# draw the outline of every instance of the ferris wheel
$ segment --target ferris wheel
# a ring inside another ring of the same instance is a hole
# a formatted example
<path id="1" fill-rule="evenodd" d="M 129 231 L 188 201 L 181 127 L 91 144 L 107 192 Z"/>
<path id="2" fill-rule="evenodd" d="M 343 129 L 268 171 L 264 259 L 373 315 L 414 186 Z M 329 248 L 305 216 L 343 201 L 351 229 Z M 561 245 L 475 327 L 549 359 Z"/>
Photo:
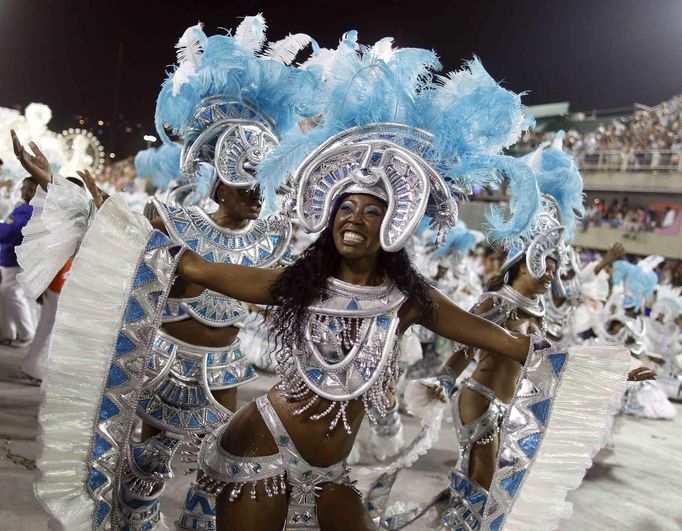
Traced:
<path id="1" fill-rule="evenodd" d="M 60 132 L 59 137 L 64 145 L 66 162 L 60 172 L 64 175 L 73 174 L 77 171 L 86 169 L 94 175 L 98 175 L 102 173 L 105 165 L 105 151 L 99 139 L 92 132 L 77 128 L 70 128 Z"/>

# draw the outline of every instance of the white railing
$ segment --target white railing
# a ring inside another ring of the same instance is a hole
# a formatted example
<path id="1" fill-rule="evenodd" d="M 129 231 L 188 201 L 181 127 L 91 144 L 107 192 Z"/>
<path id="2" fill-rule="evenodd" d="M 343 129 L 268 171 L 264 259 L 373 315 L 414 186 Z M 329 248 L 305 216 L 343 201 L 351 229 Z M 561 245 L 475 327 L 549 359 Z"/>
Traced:
<path id="1" fill-rule="evenodd" d="M 651 171 L 682 172 L 682 151 L 660 150 L 632 150 L 626 151 L 616 149 L 612 150 L 603 150 L 592 153 L 582 153 L 576 156 L 576 163 L 581 170 L 592 171 Z"/>

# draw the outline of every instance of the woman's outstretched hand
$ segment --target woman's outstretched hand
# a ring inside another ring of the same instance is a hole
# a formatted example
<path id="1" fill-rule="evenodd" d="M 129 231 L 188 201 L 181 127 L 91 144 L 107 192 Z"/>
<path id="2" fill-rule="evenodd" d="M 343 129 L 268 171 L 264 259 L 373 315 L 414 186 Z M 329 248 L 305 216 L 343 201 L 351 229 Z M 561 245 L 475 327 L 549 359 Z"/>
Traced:
<path id="1" fill-rule="evenodd" d="M 34 155 L 27 151 L 25 147 L 21 144 L 15 131 L 11 130 L 10 132 L 12 140 L 14 153 L 22 166 L 31 176 L 35 178 L 43 189 L 47 192 L 47 186 L 52 180 L 52 176 L 49 161 L 33 141 L 28 144 Z"/>
<path id="2" fill-rule="evenodd" d="M 108 197 L 99 189 L 94 179 L 88 170 L 84 170 L 82 171 L 76 171 L 83 181 L 88 191 L 92 197 L 95 205 L 98 210 Z"/>

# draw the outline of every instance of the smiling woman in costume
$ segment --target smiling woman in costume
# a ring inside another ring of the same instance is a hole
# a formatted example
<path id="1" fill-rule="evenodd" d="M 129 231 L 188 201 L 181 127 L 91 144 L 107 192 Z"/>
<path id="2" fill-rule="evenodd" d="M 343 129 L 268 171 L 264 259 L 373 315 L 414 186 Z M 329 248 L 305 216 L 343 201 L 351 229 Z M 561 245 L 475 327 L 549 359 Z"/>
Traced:
<path id="1" fill-rule="evenodd" d="M 330 107 L 323 123 L 307 134 L 285 139 L 258 171 L 288 173 L 287 163 L 294 166 L 291 181 L 296 190 L 295 212 L 305 230 L 323 232 L 294 265 L 279 271 L 207 263 L 191 251 L 184 254 L 178 274 L 207 288 L 247 302 L 272 306 L 274 333 L 278 342 L 277 369 L 282 381 L 254 403 L 243 407 L 224 426 L 204 439 L 198 463 L 206 478 L 205 487 L 218 490 L 217 529 L 375 529 L 350 480 L 345 462 L 365 414 L 373 421 L 386 415 L 394 403 L 392 388 L 398 376 L 399 338 L 412 324 L 420 324 L 444 337 L 523 362 L 532 344 L 527 336 L 511 334 L 496 325 L 460 309 L 415 272 L 403 247 L 426 212 L 441 231 L 456 224 L 456 204 L 451 195 L 466 191 L 465 177 L 491 176 L 503 165 L 517 180 L 517 187 L 527 186 L 525 197 L 531 207 L 539 198 L 534 178 L 512 159 L 494 154 L 523 122 L 517 97 L 499 88 L 476 61 L 443 83 L 418 91 L 395 81 L 400 77 L 422 83 L 428 71 L 422 65 L 436 62 L 428 51 L 387 49 L 384 44 L 347 57 L 328 87 Z M 494 94 L 510 118 L 506 128 L 498 120 L 485 148 L 482 131 L 486 114 L 478 104 Z M 294 146 L 309 154 L 300 165 L 287 156 Z M 445 120 L 466 115 L 470 119 L 458 129 Z M 384 94 L 383 100 L 368 100 L 367 94 Z M 416 65 L 412 74 L 407 76 L 405 64 Z M 443 119 L 443 108 L 452 113 Z"/>

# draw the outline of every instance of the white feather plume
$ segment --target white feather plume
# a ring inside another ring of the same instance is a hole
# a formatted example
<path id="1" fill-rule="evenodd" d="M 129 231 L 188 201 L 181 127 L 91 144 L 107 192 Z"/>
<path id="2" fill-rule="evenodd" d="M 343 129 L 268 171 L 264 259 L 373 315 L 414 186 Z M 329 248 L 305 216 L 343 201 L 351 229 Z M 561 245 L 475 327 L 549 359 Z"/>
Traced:
<path id="1" fill-rule="evenodd" d="M 396 49 L 393 48 L 394 41 L 393 37 L 384 37 L 378 41 L 371 47 L 370 51 L 370 55 L 376 60 L 381 60 L 387 63 L 395 56 Z"/>
<path id="2" fill-rule="evenodd" d="M 205 35 L 203 33 L 203 24 L 200 23 L 187 29 L 183 34 L 175 46 L 177 56 L 178 66 L 173 75 L 173 82 L 172 95 L 175 96 L 179 93 L 181 87 L 188 82 L 189 78 L 196 75 L 196 70 L 199 65 L 204 48 Z"/>
<path id="3" fill-rule="evenodd" d="M 267 25 L 263 16 L 260 13 L 255 16 L 246 16 L 235 32 L 234 39 L 241 45 L 246 48 L 251 50 L 255 53 L 261 50 L 265 41 L 265 33 L 267 29 Z"/>
<path id="4" fill-rule="evenodd" d="M 296 57 L 298 53 L 311 43 L 312 39 L 308 34 L 301 33 L 290 34 L 286 37 L 273 43 L 269 43 L 262 56 L 269 59 L 288 65 L 292 63 Z"/>

